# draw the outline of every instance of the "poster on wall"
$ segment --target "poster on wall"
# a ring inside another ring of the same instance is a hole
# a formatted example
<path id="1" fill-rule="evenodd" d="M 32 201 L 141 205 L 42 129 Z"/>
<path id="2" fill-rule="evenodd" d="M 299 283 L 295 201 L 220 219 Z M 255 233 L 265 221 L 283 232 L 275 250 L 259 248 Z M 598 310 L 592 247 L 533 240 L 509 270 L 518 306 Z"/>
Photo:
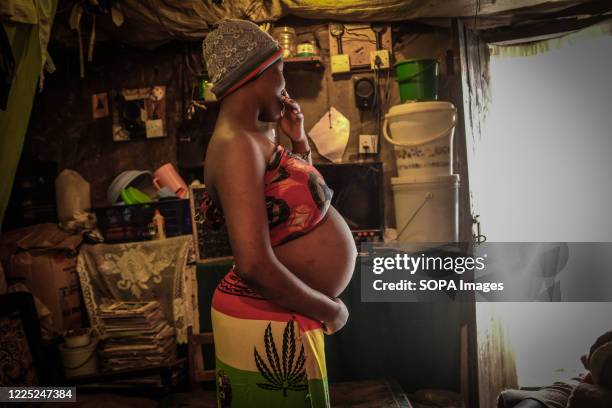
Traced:
<path id="1" fill-rule="evenodd" d="M 93 94 L 92 97 L 92 115 L 93 119 L 97 119 L 107 117 L 109 114 L 109 110 L 108 95 L 105 91 L 105 93 Z"/>
<path id="2" fill-rule="evenodd" d="M 166 121 L 166 86 L 155 86 L 147 88 L 125 89 L 114 93 L 113 100 L 113 123 L 112 128 L 114 141 L 126 141 L 138 139 L 147 139 L 163 137 L 167 136 Z"/>

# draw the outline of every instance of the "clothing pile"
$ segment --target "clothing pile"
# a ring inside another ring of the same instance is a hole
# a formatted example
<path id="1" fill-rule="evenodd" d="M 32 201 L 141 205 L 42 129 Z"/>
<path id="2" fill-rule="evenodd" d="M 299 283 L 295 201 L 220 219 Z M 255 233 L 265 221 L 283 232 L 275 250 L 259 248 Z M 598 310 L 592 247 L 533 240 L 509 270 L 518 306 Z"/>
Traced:
<path id="1" fill-rule="evenodd" d="M 145 367 L 173 362 L 176 355 L 176 347 L 175 330 L 166 321 L 159 302 L 155 301 L 148 302 L 119 302 L 100 306 L 99 315 L 108 337 L 104 341 L 100 354 L 104 367 L 109 370 L 116 370 Z"/>
<path id="2" fill-rule="evenodd" d="M 580 377 L 574 378 L 567 382 L 558 382 L 535 391 L 515 390 L 505 390 L 499 395 L 498 408 L 509 408 L 528 407 L 528 401 L 536 401 L 546 408 L 607 408 L 612 407 L 612 329 L 599 337 L 591 347 L 588 355 L 583 356 L 583 364 L 588 371 Z"/>

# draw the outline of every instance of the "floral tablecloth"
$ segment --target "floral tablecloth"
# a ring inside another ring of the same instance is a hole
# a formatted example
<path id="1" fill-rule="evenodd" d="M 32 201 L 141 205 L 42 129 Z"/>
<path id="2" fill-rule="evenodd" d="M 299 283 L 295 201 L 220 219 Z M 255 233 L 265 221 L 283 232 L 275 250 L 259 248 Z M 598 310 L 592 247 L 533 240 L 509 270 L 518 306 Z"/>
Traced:
<path id="1" fill-rule="evenodd" d="M 193 262 L 193 250 L 192 235 L 169 238 L 164 240 L 111 244 L 82 245 L 80 249 L 77 266 L 84 299 L 93 329 L 100 335 L 105 336 L 104 328 L 96 313 L 100 304 L 122 301 L 145 301 L 156 300 L 161 303 L 168 323 L 175 327 L 177 335 L 177 343 L 187 343 L 187 328 L 192 325 L 196 334 L 199 330 L 199 324 L 197 298 L 197 285 L 195 277 L 195 266 Z"/>

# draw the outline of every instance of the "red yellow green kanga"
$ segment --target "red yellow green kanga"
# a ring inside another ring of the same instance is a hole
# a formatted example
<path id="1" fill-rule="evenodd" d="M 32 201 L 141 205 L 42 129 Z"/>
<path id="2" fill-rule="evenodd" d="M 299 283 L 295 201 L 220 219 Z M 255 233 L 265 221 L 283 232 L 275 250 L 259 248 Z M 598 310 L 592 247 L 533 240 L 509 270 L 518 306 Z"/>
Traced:
<path id="1" fill-rule="evenodd" d="M 290 312 L 264 299 L 249 288 L 232 271 L 222 279 L 214 294 L 211 313 L 215 345 L 217 394 L 218 406 L 222 408 L 263 407 L 302 407 L 317 408 L 330 406 L 324 348 L 324 335 L 321 323 L 304 316 Z"/>

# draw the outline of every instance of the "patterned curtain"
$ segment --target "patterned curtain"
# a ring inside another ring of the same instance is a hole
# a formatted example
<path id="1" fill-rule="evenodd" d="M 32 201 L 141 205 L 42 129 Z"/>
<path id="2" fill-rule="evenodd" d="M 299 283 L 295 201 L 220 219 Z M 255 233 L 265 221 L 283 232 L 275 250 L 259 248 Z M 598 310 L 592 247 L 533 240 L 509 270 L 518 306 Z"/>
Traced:
<path id="1" fill-rule="evenodd" d="M 46 63 L 52 64 L 48 58 L 46 48 L 50 35 L 50 31 L 58 0 L 37 0 L 33 2 L 36 8 L 31 10 L 31 14 L 35 12 L 28 21 L 34 21 L 35 23 L 24 22 L 15 17 L 22 14 L 16 12 L 14 16 L 5 14 L 6 9 L 14 11 L 28 2 L 3 1 L 0 10 L 0 20 L 11 48 L 14 57 L 15 67 L 7 102 L 6 110 L 0 110 L 0 227 L 10 196 L 15 174 L 22 150 L 25 136 L 27 130 L 37 84 L 41 78 L 42 69 Z"/>
<path id="2" fill-rule="evenodd" d="M 160 240 L 114 244 L 83 245 L 79 251 L 77 266 L 84 299 L 92 327 L 98 334 L 104 334 L 105 330 L 98 316 L 98 305 L 120 301 L 159 301 L 168 323 L 176 329 L 178 343 L 187 342 L 187 329 L 192 325 L 195 333 L 199 332 L 199 324 L 195 277 L 195 267 L 190 260 L 193 258 L 192 235 L 186 235 Z"/>

